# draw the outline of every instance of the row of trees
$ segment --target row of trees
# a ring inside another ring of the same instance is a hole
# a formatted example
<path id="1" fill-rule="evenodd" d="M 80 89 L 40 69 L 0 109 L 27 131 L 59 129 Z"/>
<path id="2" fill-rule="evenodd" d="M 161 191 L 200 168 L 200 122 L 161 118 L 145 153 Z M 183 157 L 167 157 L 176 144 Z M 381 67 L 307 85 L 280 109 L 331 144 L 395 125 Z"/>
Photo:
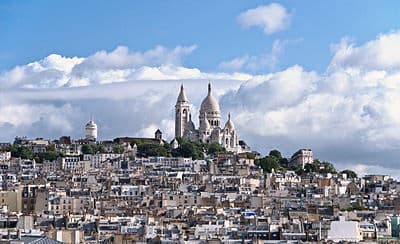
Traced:
<path id="1" fill-rule="evenodd" d="M 259 166 L 266 172 L 271 173 L 273 169 L 275 171 L 281 170 L 285 171 L 288 170 L 292 170 L 296 172 L 296 174 L 300 175 L 304 173 L 312 173 L 310 172 L 319 173 L 346 173 L 349 178 L 357 178 L 357 174 L 353 171 L 349 170 L 345 170 L 338 172 L 335 168 L 332 163 L 326 161 L 320 162 L 318 159 L 314 160 L 312 164 L 306 164 L 303 170 L 301 165 L 291 166 L 289 165 L 289 161 L 287 158 L 283 157 L 279 150 L 271 150 L 269 154 L 264 157 L 255 160 L 255 164 Z"/>
<path id="2" fill-rule="evenodd" d="M 63 155 L 60 153 L 58 153 L 53 150 L 49 150 L 45 152 L 35 153 L 34 153 L 30 147 L 13 144 L 7 149 L 11 152 L 11 156 L 14 157 L 18 158 L 34 160 L 38 163 L 42 163 L 43 161 L 48 160 L 52 161 Z"/>
<path id="3" fill-rule="evenodd" d="M 83 154 L 91 154 L 102 153 L 106 153 L 107 151 L 104 145 L 98 144 L 83 144 L 81 150 Z M 124 153 L 124 147 L 121 145 L 115 145 L 113 148 L 113 153 Z"/>
<path id="4" fill-rule="evenodd" d="M 137 143 L 137 151 L 138 157 L 159 156 L 163 156 L 168 157 L 166 156 L 181 157 L 189 157 L 193 159 L 204 159 L 204 153 L 208 154 L 215 155 L 220 152 L 225 152 L 225 148 L 220 145 L 219 143 L 215 143 L 207 144 L 195 142 L 186 141 L 178 138 L 179 147 L 174 149 L 167 142 L 163 145 L 154 144 L 146 143 Z"/>
<path id="5" fill-rule="evenodd" d="M 204 154 L 215 155 L 221 152 L 226 152 L 225 148 L 218 143 L 207 144 L 203 143 L 186 141 L 180 138 L 178 139 L 179 147 L 174 149 L 167 143 L 162 145 L 151 143 L 145 143 L 139 140 L 134 143 L 137 145 L 137 155 L 140 157 L 158 156 L 171 157 L 183 157 L 195 159 L 204 159 Z M 304 173 L 339 173 L 331 163 L 324 161 L 314 160 L 312 164 L 306 164 L 304 169 L 300 166 L 290 166 L 288 158 L 283 157 L 280 151 L 276 150 L 269 151 L 269 154 L 264 157 L 255 159 L 255 164 L 261 167 L 264 171 L 269 173 L 273 170 L 275 171 L 284 170 L 292 170 L 300 175 Z M 41 163 L 46 160 L 52 161 L 63 155 L 62 153 L 57 153 L 54 149 L 49 147 L 46 152 L 34 153 L 30 147 L 14 144 L 9 147 L 12 157 L 15 157 L 25 159 L 35 159 L 36 162 Z M 104 146 L 100 144 L 86 144 L 82 146 L 82 153 L 87 154 L 105 153 L 106 151 Z M 125 148 L 121 145 L 116 145 L 112 148 L 114 153 L 123 153 Z M 349 178 L 357 178 L 357 174 L 353 171 L 349 170 L 343 170 L 340 173 L 346 173 Z M 248 157 L 251 158 L 256 158 L 251 152 Z"/>

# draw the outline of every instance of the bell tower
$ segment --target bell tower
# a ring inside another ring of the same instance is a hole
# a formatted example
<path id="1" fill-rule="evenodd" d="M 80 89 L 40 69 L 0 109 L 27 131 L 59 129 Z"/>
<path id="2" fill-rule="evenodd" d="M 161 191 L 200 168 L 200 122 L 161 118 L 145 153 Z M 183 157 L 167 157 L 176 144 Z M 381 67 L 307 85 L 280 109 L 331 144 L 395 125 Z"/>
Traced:
<path id="1" fill-rule="evenodd" d="M 179 138 L 178 137 L 182 138 L 184 134 L 184 132 L 187 127 L 188 123 L 190 120 L 190 105 L 186 96 L 183 85 L 182 83 L 180 90 L 180 91 L 175 107 L 175 138 Z"/>

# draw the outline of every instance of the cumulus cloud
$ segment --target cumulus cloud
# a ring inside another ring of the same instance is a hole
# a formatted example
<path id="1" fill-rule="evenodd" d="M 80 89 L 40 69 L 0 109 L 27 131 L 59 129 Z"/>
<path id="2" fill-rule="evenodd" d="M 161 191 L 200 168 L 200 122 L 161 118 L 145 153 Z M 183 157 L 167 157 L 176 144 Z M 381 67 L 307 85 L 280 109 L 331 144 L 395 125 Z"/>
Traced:
<path id="1" fill-rule="evenodd" d="M 0 87 L 5 88 L 26 88 L 35 89 L 69 87 L 77 87 L 133 81 L 144 80 L 166 80 L 189 79 L 213 79 L 246 80 L 252 76 L 244 73 L 210 73 L 202 72 L 196 68 L 189 68 L 181 66 L 181 59 L 192 52 L 196 49 L 196 45 L 190 46 L 178 46 L 172 49 L 168 49 L 159 45 L 153 49 L 143 52 L 131 52 L 127 47 L 121 46 L 110 52 L 100 51 L 86 58 L 72 57 L 73 58 L 66 57 L 56 54 L 52 54 L 41 60 L 24 65 L 18 66 L 13 69 L 0 74 Z"/>
<path id="2" fill-rule="evenodd" d="M 255 26 L 259 27 L 263 29 L 264 33 L 270 34 L 284 30 L 289 26 L 291 18 L 291 14 L 287 12 L 284 6 L 277 3 L 272 3 L 268 5 L 262 5 L 255 8 L 254 9 L 250 9 L 242 13 L 238 16 L 238 20 L 241 25 L 245 27 L 251 27 Z"/>
<path id="3" fill-rule="evenodd" d="M 223 70 L 230 71 L 237 71 L 244 70 L 252 72 L 257 71 L 265 71 L 263 72 L 269 71 L 275 69 L 276 65 L 278 64 L 279 58 L 287 41 L 275 40 L 272 45 L 271 52 L 265 54 L 259 55 L 246 55 L 232 59 L 233 60 L 225 61 L 221 62 L 218 67 Z"/>
<path id="4" fill-rule="evenodd" d="M 326 72 L 321 74 L 311 71 L 305 71 L 299 66 L 291 67 L 283 71 L 254 77 L 248 81 L 243 83 L 239 89 L 225 94 L 221 99 L 225 107 L 232 111 L 233 118 L 238 127 L 255 144 L 269 148 L 281 148 L 289 156 L 298 147 L 312 148 L 319 157 L 348 165 L 353 163 L 378 164 L 391 168 L 397 167 L 397 159 L 399 155 L 396 151 L 400 148 L 400 117 L 398 110 L 400 103 L 400 71 L 395 51 L 390 51 L 400 49 L 400 32 L 379 35 L 376 39 L 358 46 L 341 42 L 337 45 L 330 65 Z"/>
<path id="5" fill-rule="evenodd" d="M 0 74 L 0 83 L 1 87 L 43 88 L 73 87 L 86 86 L 93 84 L 101 84 L 119 82 L 124 82 L 137 79 L 149 79 L 150 76 L 154 79 L 175 79 L 178 77 L 192 78 L 194 77 L 199 78 L 201 74 L 198 69 L 194 69 L 184 68 L 179 66 L 182 58 L 192 52 L 196 49 L 196 44 L 191 46 L 178 46 L 172 49 L 169 49 L 162 46 L 158 46 L 153 49 L 143 52 L 131 52 L 127 47 L 121 46 L 110 52 L 104 51 L 100 51 L 86 58 L 76 57 L 69 58 L 56 54 L 52 54 L 41 60 L 30 63 L 26 65 L 18 66 L 11 70 Z"/>
<path id="6" fill-rule="evenodd" d="M 348 39 L 350 38 L 343 38 L 340 43 L 332 46 L 334 53 L 329 69 L 334 70 L 341 68 L 360 68 L 368 70 L 375 69 L 380 69 L 391 70 L 400 68 L 400 50 L 398 49 L 400 41 L 400 32 L 396 31 L 388 34 L 381 34 L 375 39 L 367 42 L 361 46 L 357 46 Z"/>

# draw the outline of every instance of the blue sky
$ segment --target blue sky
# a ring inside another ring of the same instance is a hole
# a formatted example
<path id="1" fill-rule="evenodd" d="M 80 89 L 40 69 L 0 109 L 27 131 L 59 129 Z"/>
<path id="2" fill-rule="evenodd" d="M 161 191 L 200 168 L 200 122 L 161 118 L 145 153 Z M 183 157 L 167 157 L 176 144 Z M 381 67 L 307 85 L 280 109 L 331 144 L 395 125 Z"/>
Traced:
<path id="1" fill-rule="evenodd" d="M 111 139 L 118 136 L 151 136 L 160 127 L 167 140 L 174 137 L 174 106 L 180 85 L 184 83 L 191 104 L 194 121 L 198 125 L 198 108 L 206 93 L 209 80 L 213 83 L 213 94 L 218 98 L 224 120 L 229 112 L 241 138 L 261 153 L 277 148 L 287 157 L 300 148 L 312 148 L 316 157 L 364 173 L 389 172 L 400 178 L 400 112 L 400 18 L 398 1 L 325 1 L 140 1 L 4 1 L 0 2 L 0 141 L 11 141 L 17 136 L 57 138 L 65 134 L 80 139 L 89 116 L 93 114 L 98 125 L 100 139 Z"/>
<path id="2" fill-rule="evenodd" d="M 195 44 L 199 47 L 193 54 L 183 60 L 184 64 L 189 67 L 198 67 L 206 71 L 218 71 L 218 64 L 223 61 L 247 54 L 255 55 L 269 51 L 274 40 L 296 40 L 296 42 L 287 44 L 276 68 L 280 69 L 299 63 L 307 69 L 323 71 L 329 63 L 331 57 L 330 44 L 338 42 L 343 36 L 349 36 L 359 43 L 373 38 L 378 34 L 397 29 L 400 22 L 399 5 L 397 1 L 386 1 L 384 5 L 378 1 L 279 1 L 292 15 L 291 24 L 286 30 L 266 36 L 259 28 L 244 28 L 238 24 L 237 17 L 244 10 L 271 3 L 267 1 L 118 1 L 112 4 L 108 1 L 6 1 L 0 1 L 0 70 L 9 69 L 17 65 L 28 63 L 55 52 L 67 56 L 86 56 L 100 50 L 111 50 L 120 45 L 124 45 L 133 50 L 146 50 L 158 45 L 170 47 Z"/>

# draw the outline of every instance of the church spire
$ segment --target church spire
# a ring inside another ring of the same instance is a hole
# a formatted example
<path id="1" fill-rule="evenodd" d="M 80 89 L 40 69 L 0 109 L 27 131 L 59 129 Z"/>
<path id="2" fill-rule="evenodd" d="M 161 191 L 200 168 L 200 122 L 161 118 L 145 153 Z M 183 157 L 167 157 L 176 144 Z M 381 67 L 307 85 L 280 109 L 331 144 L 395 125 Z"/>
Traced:
<path id="1" fill-rule="evenodd" d="M 177 102 L 187 102 L 188 100 L 185 93 L 183 83 L 181 85 L 180 92 L 178 97 Z"/>
<path id="2" fill-rule="evenodd" d="M 212 94 L 211 93 L 211 83 L 209 80 L 208 87 L 208 95 Z"/>

